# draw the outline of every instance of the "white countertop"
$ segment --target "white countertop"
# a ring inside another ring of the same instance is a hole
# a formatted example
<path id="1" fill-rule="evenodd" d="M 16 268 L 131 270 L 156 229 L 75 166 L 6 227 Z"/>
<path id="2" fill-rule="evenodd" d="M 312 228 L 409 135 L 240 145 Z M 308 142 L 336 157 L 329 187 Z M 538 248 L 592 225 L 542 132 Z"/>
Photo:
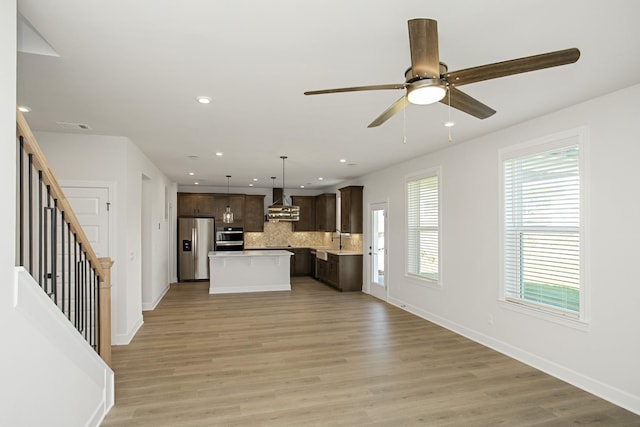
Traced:
<path id="1" fill-rule="evenodd" d="M 251 248 L 257 251 L 263 251 L 267 250 L 270 252 L 274 252 L 279 249 L 285 250 L 290 249 L 303 248 L 307 248 L 313 251 L 324 251 L 331 254 L 338 255 L 363 255 L 362 251 L 348 250 L 340 250 L 325 246 L 321 247 L 307 246 L 267 246 L 263 247 L 259 247 Z"/>
<path id="2" fill-rule="evenodd" d="M 346 250 L 341 250 L 327 249 L 326 251 L 327 253 L 341 256 L 344 255 L 362 255 L 362 251 Z"/>
<path id="3" fill-rule="evenodd" d="M 287 256 L 291 256 L 294 254 L 292 252 L 285 250 L 271 250 L 267 251 L 263 250 L 246 250 L 242 251 L 212 251 L 208 254 L 210 258 L 215 257 L 264 257 Z"/>

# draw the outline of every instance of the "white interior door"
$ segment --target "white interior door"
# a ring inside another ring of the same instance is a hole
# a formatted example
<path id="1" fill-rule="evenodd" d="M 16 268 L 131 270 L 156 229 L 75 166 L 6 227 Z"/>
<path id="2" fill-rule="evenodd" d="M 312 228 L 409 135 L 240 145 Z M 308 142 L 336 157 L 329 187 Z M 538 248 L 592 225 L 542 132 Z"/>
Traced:
<path id="1" fill-rule="evenodd" d="M 109 187 L 99 187 L 69 186 L 61 185 L 63 191 L 82 227 L 94 251 L 98 257 L 105 257 L 110 256 L 109 239 Z"/>
<path id="2" fill-rule="evenodd" d="M 387 203 L 377 203 L 371 205 L 369 214 L 370 222 L 370 237 L 371 235 L 370 246 L 366 249 L 369 256 L 369 286 L 370 294 L 386 301 L 388 293 L 387 266 L 387 237 L 386 233 L 387 225 Z"/>

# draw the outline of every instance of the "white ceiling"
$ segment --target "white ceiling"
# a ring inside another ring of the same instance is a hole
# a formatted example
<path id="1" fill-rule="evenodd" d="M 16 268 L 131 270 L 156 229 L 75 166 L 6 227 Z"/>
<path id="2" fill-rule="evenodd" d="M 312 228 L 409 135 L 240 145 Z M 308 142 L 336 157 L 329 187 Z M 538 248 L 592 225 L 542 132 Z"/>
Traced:
<path id="1" fill-rule="evenodd" d="M 270 176 L 282 177 L 281 155 L 287 155 L 286 187 L 304 185 L 312 189 L 348 179 L 554 111 L 640 82 L 640 2 L 635 0 L 482 0 L 461 0 L 454 3 L 426 0 L 255 0 L 233 1 L 191 0 L 110 0 L 94 1 L 60 0 L 18 0 L 19 11 L 60 56 L 18 53 L 18 103 L 33 108 L 26 118 L 34 131 L 69 132 L 55 122 L 84 123 L 92 128 L 72 132 L 129 137 L 169 178 L 181 184 L 227 185 L 226 174 L 230 174 L 232 187 L 246 186 L 257 178 L 256 186 L 272 187 Z M 445 105 L 411 106 L 378 128 L 367 129 L 369 123 L 404 93 L 400 90 L 304 96 L 306 90 L 402 82 L 410 64 L 407 19 L 424 16 L 438 20 L 440 57 L 453 70 L 573 47 L 580 48 L 581 58 L 575 64 L 463 86 L 462 90 L 498 111 L 495 115 L 482 121 L 453 109 L 452 143 L 443 124 L 450 113 Z M 211 96 L 213 103 L 201 106 L 195 99 L 199 95 Z"/>

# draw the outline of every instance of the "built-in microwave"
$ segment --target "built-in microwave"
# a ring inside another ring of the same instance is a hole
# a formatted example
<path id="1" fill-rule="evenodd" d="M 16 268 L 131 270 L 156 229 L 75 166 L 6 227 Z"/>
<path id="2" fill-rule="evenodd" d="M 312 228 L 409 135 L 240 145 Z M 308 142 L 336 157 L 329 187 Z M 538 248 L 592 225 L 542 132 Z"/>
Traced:
<path id="1" fill-rule="evenodd" d="M 218 251 L 242 251 L 244 248 L 244 233 L 242 227 L 216 227 L 215 250 Z"/>

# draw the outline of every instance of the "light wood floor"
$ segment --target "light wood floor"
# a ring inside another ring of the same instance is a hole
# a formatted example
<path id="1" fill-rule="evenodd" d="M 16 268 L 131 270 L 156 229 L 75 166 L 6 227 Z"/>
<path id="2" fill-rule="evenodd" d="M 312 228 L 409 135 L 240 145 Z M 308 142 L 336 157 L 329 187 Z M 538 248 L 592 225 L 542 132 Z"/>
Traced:
<path id="1" fill-rule="evenodd" d="M 130 345 L 113 348 L 116 403 L 102 426 L 412 426 L 562 426 L 573 425 L 640 426 L 640 417 L 547 375 L 374 298 L 361 293 L 340 293 L 309 278 L 293 278 L 293 291 L 227 295 L 208 295 L 208 283 L 174 284 L 156 309 L 144 314 L 144 324 Z"/>

